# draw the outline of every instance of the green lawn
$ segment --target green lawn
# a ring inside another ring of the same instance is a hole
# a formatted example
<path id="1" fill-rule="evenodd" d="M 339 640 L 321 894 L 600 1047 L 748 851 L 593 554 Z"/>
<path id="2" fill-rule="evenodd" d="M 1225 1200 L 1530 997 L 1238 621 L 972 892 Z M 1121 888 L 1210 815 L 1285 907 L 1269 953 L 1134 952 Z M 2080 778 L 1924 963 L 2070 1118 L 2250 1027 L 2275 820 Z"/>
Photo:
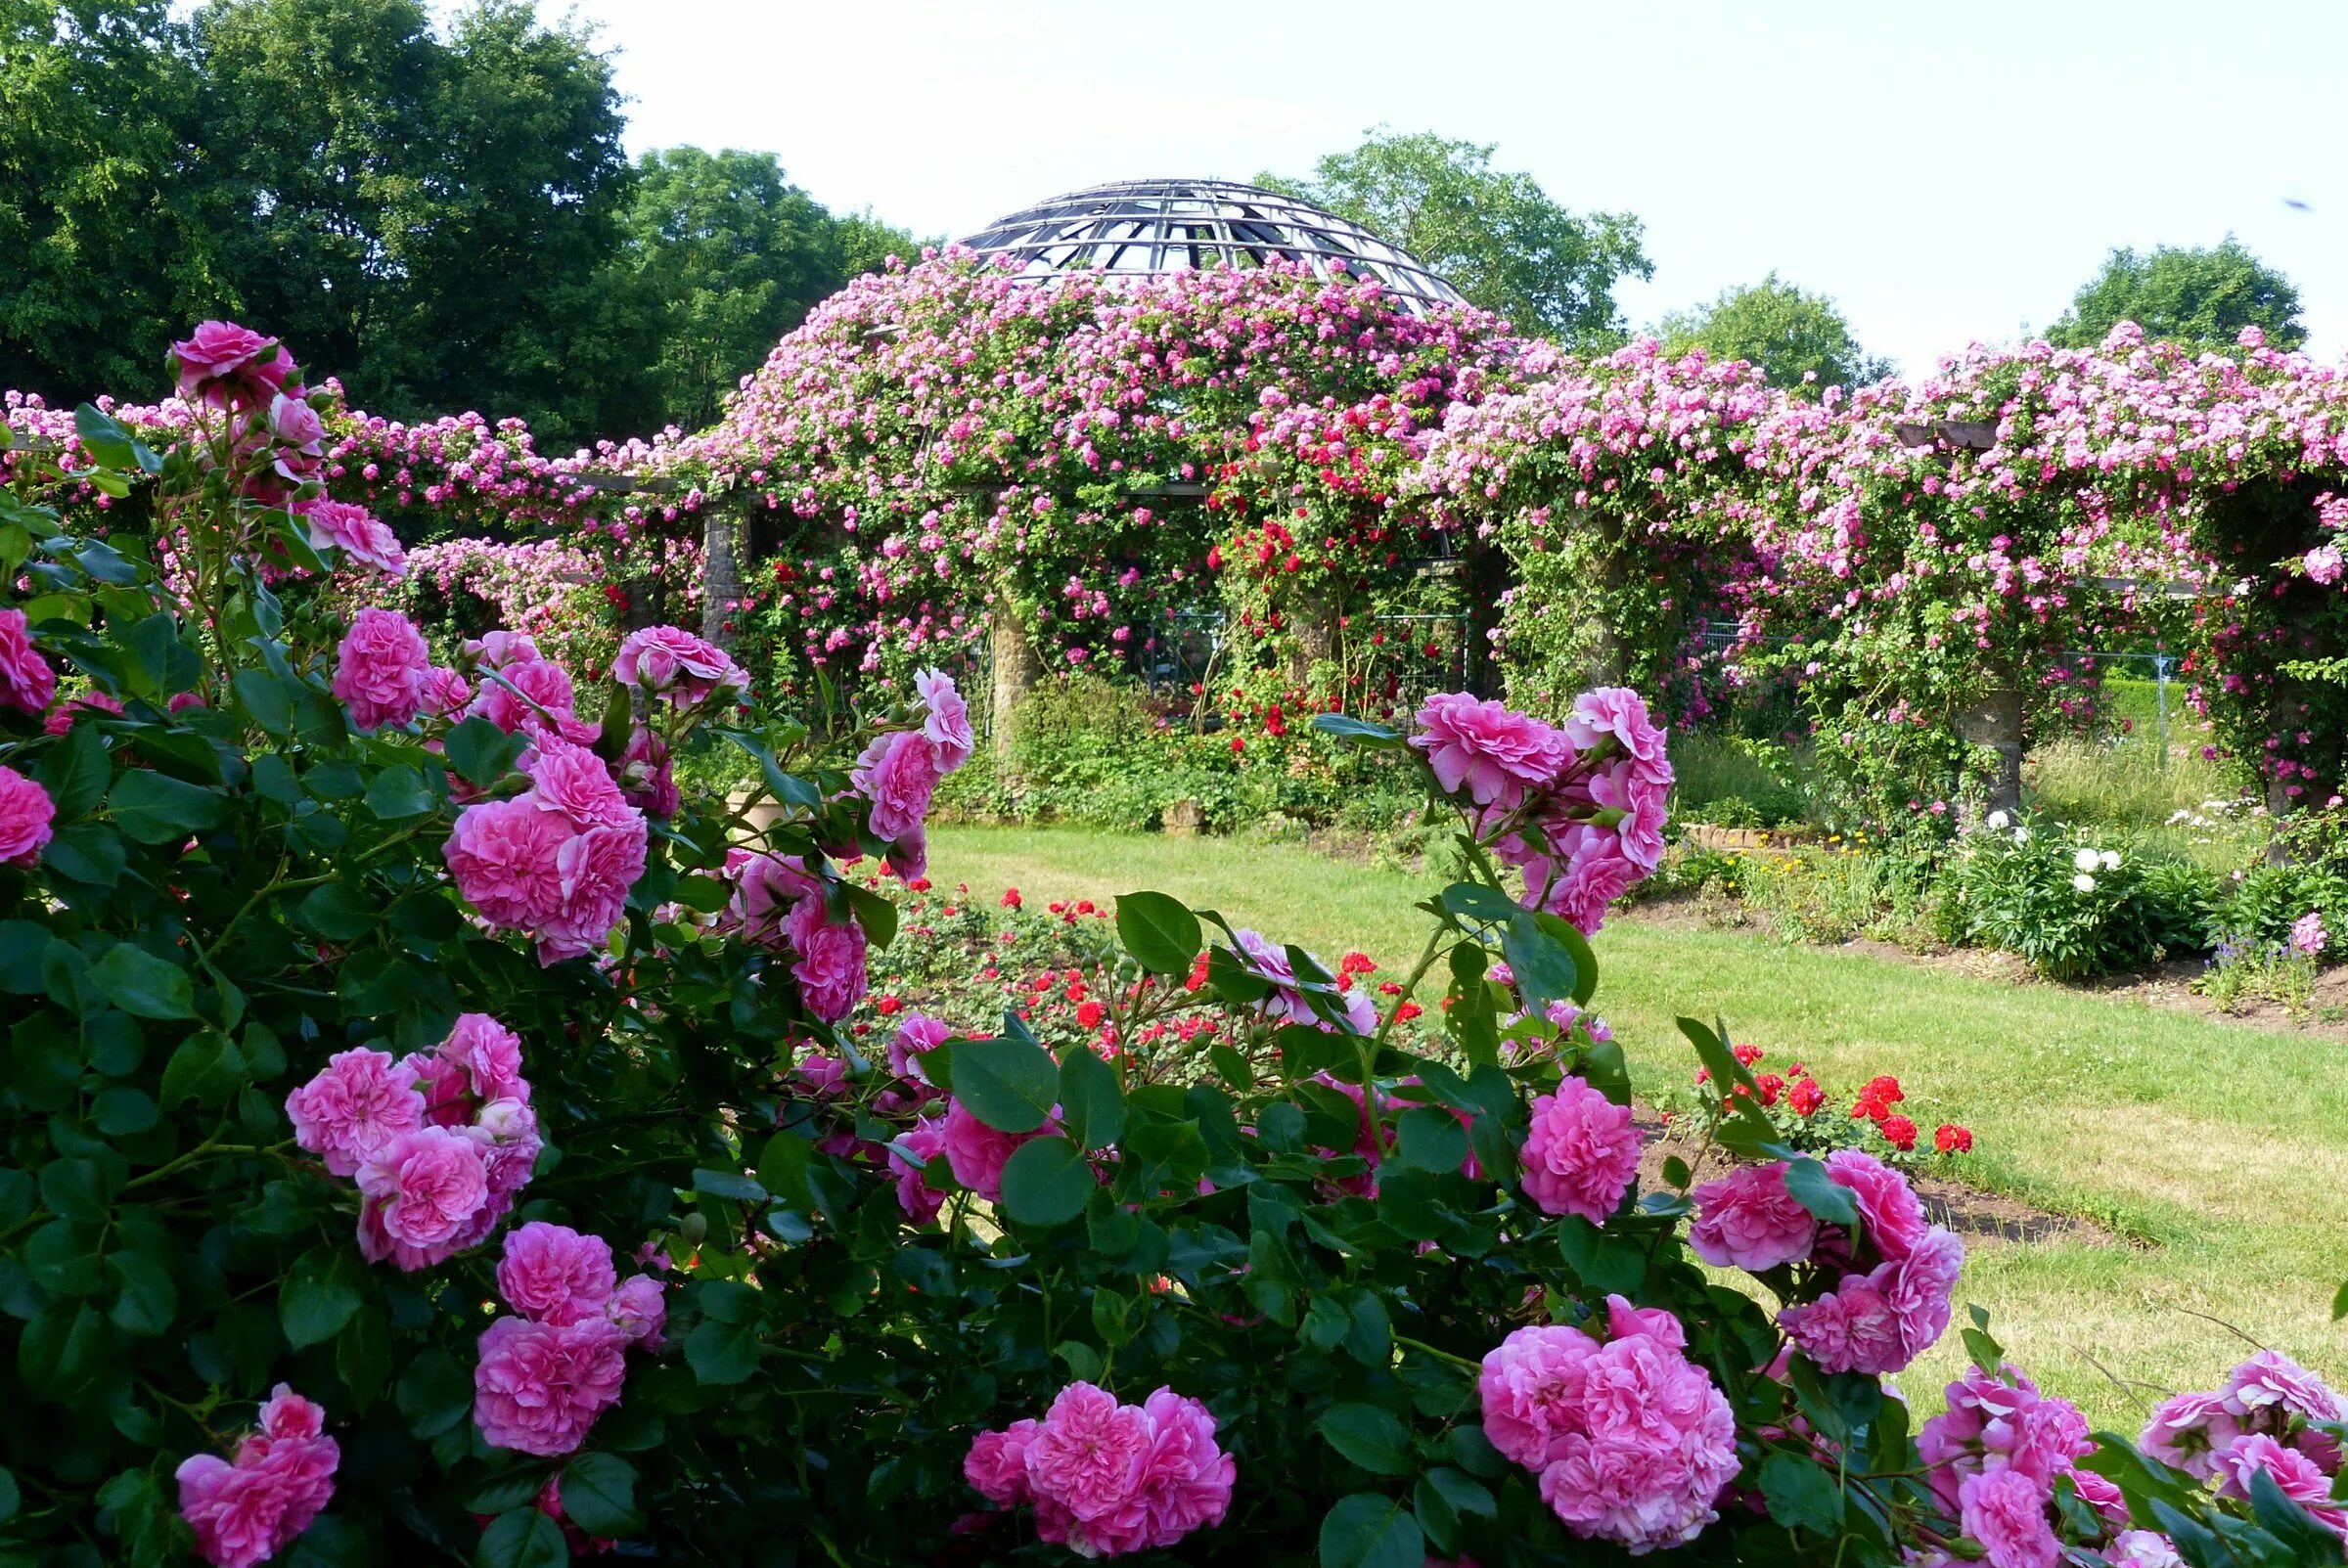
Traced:
<path id="1" fill-rule="evenodd" d="M 1694 1063 L 1671 1023 L 1677 1013 L 1725 1014 L 1737 1039 L 1766 1046 L 1774 1062 L 1806 1059 L 1841 1091 L 1879 1071 L 1900 1076 L 1919 1123 L 1957 1119 L 1976 1131 L 1975 1181 L 2053 1210 L 2095 1218 L 2142 1244 L 1980 1245 L 1970 1258 L 1960 1297 L 1989 1308 L 2000 1339 L 2047 1386 L 2080 1402 L 2095 1422 L 2135 1428 L 2142 1403 L 2172 1389 L 2214 1386 L 2253 1339 L 2281 1349 L 2337 1380 L 2348 1378 L 2348 1334 L 2329 1322 L 2330 1294 L 2348 1271 L 2348 1214 L 2339 1197 L 2348 1168 L 2348 1079 L 2335 1068 L 2336 1046 L 2063 990 L 1980 980 L 1856 954 L 1780 946 L 1757 936 L 1668 928 L 1618 918 L 1594 942 L 1603 966 L 1598 1006 L 1613 1024 L 1644 1086 L 1684 1081 Z M 1391 969 L 1409 964 L 1425 935 L 1413 904 L 1430 884 L 1292 849 L 1076 831 L 939 827 L 932 839 L 931 877 L 990 894 L 1016 884 L 1030 901 L 1157 888 L 1334 958 L 1358 947 Z M 1954 1334 L 1904 1381 L 1929 1408 L 1964 1357 Z"/>

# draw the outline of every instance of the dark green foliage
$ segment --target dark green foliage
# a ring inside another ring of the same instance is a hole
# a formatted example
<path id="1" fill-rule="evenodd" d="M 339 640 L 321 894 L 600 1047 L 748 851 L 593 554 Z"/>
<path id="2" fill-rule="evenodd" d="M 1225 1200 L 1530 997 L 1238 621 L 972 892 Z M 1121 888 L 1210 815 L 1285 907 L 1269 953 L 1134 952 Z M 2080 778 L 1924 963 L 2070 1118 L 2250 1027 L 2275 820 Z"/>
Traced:
<path id="1" fill-rule="evenodd" d="M 1781 281 L 1774 270 L 1759 284 L 1723 291 L 1713 302 L 1665 317 L 1656 329 L 1668 351 L 1679 354 L 1700 347 L 1714 359 L 1740 359 L 1763 368 L 1770 385 L 1783 389 L 1821 391 L 1829 384 L 1852 388 L 1880 381 L 1892 373 L 1890 362 L 1866 352 L 1832 299 Z"/>
<path id="2" fill-rule="evenodd" d="M 2243 327 L 2260 327 L 2270 347 L 2294 350 L 2306 342 L 2297 289 L 2279 271 L 2266 265 L 2230 235 L 2216 247 L 2159 246 L 2144 254 L 2127 247 L 2113 249 L 2100 274 L 2080 289 L 2070 307 L 2046 335 L 2053 343 L 2073 347 L 2095 347 L 2120 321 L 2134 321 L 2148 337 L 2171 339 L 2192 348 L 2232 351 Z"/>

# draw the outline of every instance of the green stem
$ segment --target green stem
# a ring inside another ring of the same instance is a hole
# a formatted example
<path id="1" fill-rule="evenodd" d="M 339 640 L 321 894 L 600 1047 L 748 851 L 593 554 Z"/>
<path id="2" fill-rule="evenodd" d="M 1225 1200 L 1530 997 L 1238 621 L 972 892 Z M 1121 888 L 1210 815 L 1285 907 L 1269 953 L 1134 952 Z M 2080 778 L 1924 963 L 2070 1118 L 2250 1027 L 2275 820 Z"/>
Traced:
<path id="1" fill-rule="evenodd" d="M 1413 1338 L 1396 1333 L 1391 1335 L 1393 1343 L 1435 1358 L 1470 1372 L 1481 1371 L 1480 1364 L 1442 1350 Z"/>

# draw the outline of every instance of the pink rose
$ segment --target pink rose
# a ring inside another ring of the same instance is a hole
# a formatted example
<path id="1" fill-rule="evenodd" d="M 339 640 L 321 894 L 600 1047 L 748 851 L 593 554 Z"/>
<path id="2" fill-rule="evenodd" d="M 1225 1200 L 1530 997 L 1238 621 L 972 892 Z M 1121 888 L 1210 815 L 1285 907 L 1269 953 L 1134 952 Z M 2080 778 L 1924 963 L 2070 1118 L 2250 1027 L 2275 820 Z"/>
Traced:
<path id="1" fill-rule="evenodd" d="M 1532 1103 L 1530 1125 L 1522 1152 L 1522 1187 L 1544 1213 L 1576 1215 L 1602 1225 L 1616 1209 L 1635 1179 L 1643 1141 L 1628 1107 L 1616 1105 L 1581 1078 L 1566 1077 L 1554 1094 L 1537 1097 Z"/>
<path id="2" fill-rule="evenodd" d="M 612 680 L 621 687 L 647 689 L 681 706 L 700 703 L 722 692 L 746 693 L 750 677 L 727 653 L 701 639 L 675 626 L 661 625 L 634 631 L 622 642 L 611 667 Z"/>
<path id="3" fill-rule="evenodd" d="M 2215 1475 L 2217 1456 L 2244 1433 L 2239 1417 L 2220 1393 L 2190 1393 L 2173 1397 L 2155 1407 L 2139 1440 L 2139 1446 L 2153 1458 L 2205 1480 Z"/>
<path id="4" fill-rule="evenodd" d="M 1857 1371 L 1877 1375 L 1900 1371 L 1938 1340 L 1949 1324 L 1952 1294 L 1963 1263 L 1963 1247 L 1954 1234 L 1937 1227 L 1929 1229 L 1906 1257 L 1879 1265 L 1872 1273 L 1843 1276 L 1831 1292 L 1806 1304 L 1788 1306 L 1779 1313 L 1779 1322 L 1795 1347 L 1827 1372 Z"/>
<path id="5" fill-rule="evenodd" d="M 1564 737 L 1575 749 L 1587 751 L 1609 739 L 1650 783 L 1669 784 L 1674 775 L 1667 760 L 1665 736 L 1652 724 L 1643 696 L 1629 688 L 1599 688 L 1578 696 L 1563 726 Z"/>
<path id="6" fill-rule="evenodd" d="M 534 1221 L 508 1233 L 496 1273 L 500 1293 L 510 1307 L 531 1320 L 563 1327 L 587 1318 L 602 1318 L 616 1288 L 616 1276 L 610 1248 L 602 1238 L 548 1222 Z"/>
<path id="7" fill-rule="evenodd" d="M 802 1003 L 810 1014 L 824 1022 L 837 1022 L 847 1017 L 867 992 L 867 936 L 858 921 L 830 922 L 823 897 L 810 894 L 795 904 L 786 921 L 786 933 L 798 956 L 790 969 L 799 985 Z"/>
<path id="8" fill-rule="evenodd" d="M 534 1110 L 524 1098 L 501 1098 L 482 1105 L 474 1125 L 475 1131 L 488 1140 L 483 1155 L 492 1198 L 510 1202 L 513 1195 L 529 1183 L 543 1146 Z"/>
<path id="9" fill-rule="evenodd" d="M 899 1137 L 896 1142 L 917 1157 L 911 1161 L 896 1147 L 890 1147 L 888 1159 L 899 1203 L 906 1216 L 916 1225 L 926 1225 L 935 1220 L 949 1193 L 926 1186 L 925 1170 L 927 1161 L 946 1149 L 947 1140 L 943 1129 L 934 1121 L 923 1121 Z"/>
<path id="10" fill-rule="evenodd" d="M 519 1037 L 488 1013 L 460 1013 L 449 1035 L 433 1053 L 409 1056 L 427 1104 L 427 1119 L 440 1126 L 464 1125 L 487 1101 L 515 1098 L 527 1101 L 530 1088 L 521 1075 L 522 1050 Z"/>
<path id="11" fill-rule="evenodd" d="M 2328 543 L 2309 550 L 2302 560 L 2303 569 L 2308 578 L 2320 585 L 2327 586 L 2339 582 L 2348 571 L 2348 559 L 2337 544 Z"/>
<path id="12" fill-rule="evenodd" d="M 0 609 L 0 702 L 35 714 L 45 712 L 54 699 L 57 682 L 54 670 L 33 646 L 26 615 L 17 608 Z"/>
<path id="13" fill-rule="evenodd" d="M 928 1081 L 923 1071 L 919 1058 L 955 1036 L 955 1028 L 944 1020 L 919 1011 L 906 1013 L 887 1047 L 887 1055 L 891 1070 L 901 1077 L 925 1084 Z"/>
<path id="14" fill-rule="evenodd" d="M 299 1146 L 323 1157 L 329 1171 L 341 1177 L 354 1177 L 362 1163 L 375 1157 L 392 1139 L 423 1126 L 426 1101 L 417 1089 L 415 1069 L 378 1050 L 356 1049 L 332 1055 L 328 1066 L 290 1095 L 285 1106 Z"/>
<path id="15" fill-rule="evenodd" d="M 599 1415 L 619 1402 L 624 1380 L 626 1334 L 603 1317 L 590 1318 L 563 1326 L 505 1316 L 481 1334 L 475 1376 L 474 1421 L 487 1443 L 541 1457 L 561 1457 L 576 1451 Z"/>
<path id="16" fill-rule="evenodd" d="M 1416 716 L 1418 728 L 1408 744 L 1423 752 L 1440 787 L 1450 794 L 1465 790 L 1476 805 L 1511 810 L 1522 802 L 1531 789 L 1549 785 L 1570 758 L 1566 739 L 1556 730 L 1500 702 L 1462 694 L 1439 694 L 1427 698 Z"/>
<path id="17" fill-rule="evenodd" d="M 51 841 L 55 804 L 43 785 L 5 766 L 0 766 L 0 862 L 28 868 L 37 864 L 43 847 Z"/>
<path id="18" fill-rule="evenodd" d="M 360 1165 L 356 1175 L 363 1201 L 360 1233 L 362 1251 L 374 1262 L 389 1257 L 407 1272 L 432 1266 L 466 1244 L 475 1220 L 491 1201 L 481 1141 L 468 1132 L 428 1126 L 394 1136 Z"/>
<path id="19" fill-rule="evenodd" d="M 1051 1497 L 1081 1520 L 1100 1517 L 1121 1504 L 1137 1485 L 1150 1439 L 1139 1409 L 1119 1405 L 1114 1396 L 1091 1383 L 1073 1382 L 1061 1389 L 1025 1454 L 1030 1486 L 1040 1495 Z"/>
<path id="20" fill-rule="evenodd" d="M 573 836 L 566 820 L 526 798 L 482 801 L 463 809 L 442 851 L 460 892 L 493 925 L 508 929 L 528 929 L 553 914 L 564 902 L 563 874 L 557 861 Z"/>
<path id="21" fill-rule="evenodd" d="M 560 665 L 539 657 L 499 665 L 484 663 L 480 684 L 468 715 L 484 717 L 508 734 L 552 735 L 589 745 L 598 738 L 596 728 L 577 719 L 574 712 L 574 692 L 570 677 Z"/>
<path id="22" fill-rule="evenodd" d="M 940 775 L 934 746 L 921 732 L 897 732 L 877 737 L 858 757 L 850 776 L 852 785 L 871 802 L 870 825 L 875 837 L 893 842 L 921 829 Z"/>
<path id="23" fill-rule="evenodd" d="M 519 761 L 522 771 L 533 781 L 532 797 L 566 818 L 577 830 L 599 826 L 623 827 L 643 820 L 626 799 L 603 761 L 589 748 L 552 736 L 537 739 Z"/>
<path id="24" fill-rule="evenodd" d="M 559 902 L 537 925 L 538 953 L 542 964 L 552 964 L 601 948 L 624 917 L 626 895 L 647 869 L 648 830 L 641 814 L 628 807 L 632 820 L 623 827 L 594 827 L 565 841 L 558 853 Z"/>
<path id="25" fill-rule="evenodd" d="M 297 512 L 308 524 L 310 541 L 315 549 L 339 551 L 348 560 L 393 578 L 406 575 L 406 550 L 394 532 L 361 507 L 326 498 L 299 505 Z"/>
<path id="26" fill-rule="evenodd" d="M 1043 1424 L 1031 1418 L 1017 1421 L 1005 1430 L 984 1432 L 974 1439 L 964 1463 L 965 1476 L 975 1490 L 998 1506 L 1009 1507 L 1031 1500 L 1026 1478 L 1026 1452 Z"/>
<path id="27" fill-rule="evenodd" d="M 821 896 L 822 884 L 806 872 L 799 859 L 742 849 L 728 849 L 724 874 L 735 889 L 717 928 L 738 933 L 761 946 L 780 947 L 787 941 L 786 921 L 796 905 L 810 895 Z"/>
<path id="28" fill-rule="evenodd" d="M 1962 1486 L 1960 1517 L 1964 1531 L 1984 1548 L 1986 1562 L 1993 1568 L 2055 1568 L 2061 1557 L 2060 1546 L 2046 1517 L 2051 1493 L 2019 1471 L 2002 1470 L 1967 1477 Z"/>
<path id="29" fill-rule="evenodd" d="M 200 1554 L 221 1568 L 248 1568 L 282 1553 L 314 1520 L 332 1499 L 339 1456 L 337 1441 L 324 1435 L 324 1415 L 319 1407 L 281 1382 L 261 1408 L 258 1429 L 241 1439 L 230 1461 L 209 1454 L 192 1456 L 177 1468 L 181 1514 L 195 1534 Z"/>
<path id="30" fill-rule="evenodd" d="M 354 724 L 365 730 L 409 723 L 423 711 L 426 678 L 431 666 L 425 641 L 403 614 L 372 607 L 359 610 L 339 645 L 337 670 L 332 685 L 333 695 L 349 705 Z"/>
<path id="31" fill-rule="evenodd" d="M 1022 1134 L 1007 1134 L 987 1126 L 957 1099 L 950 1099 L 941 1126 L 943 1148 L 956 1181 L 990 1203 L 1000 1202 L 1002 1170 L 1015 1149 L 1050 1128 Z"/>
<path id="32" fill-rule="evenodd" d="M 1622 854 L 1642 874 L 1652 873 L 1660 863 L 1667 813 L 1668 784 L 1654 782 L 1640 772 L 1637 763 L 1625 760 L 1595 772 L 1587 782 L 1592 803 L 1601 810 L 1622 813 L 1613 828 Z"/>
<path id="33" fill-rule="evenodd" d="M 1640 868 L 1625 854 L 1619 832 L 1575 823 L 1549 831 L 1550 853 L 1526 857 L 1524 905 L 1560 917 L 1586 934 L 1597 934 L 1611 904 L 1641 878 Z"/>
<path id="34" fill-rule="evenodd" d="M 471 701 L 472 690 L 460 672 L 451 668 L 434 666 L 428 670 L 423 685 L 421 712 L 431 717 L 445 717 L 460 711 Z"/>
<path id="35" fill-rule="evenodd" d="M 974 738 L 969 719 L 967 705 L 950 675 L 934 668 L 921 671 L 915 678 L 916 689 L 925 705 L 926 715 L 922 733 L 932 742 L 937 752 L 938 771 L 942 775 L 954 773 L 967 761 L 974 748 Z"/>
<path id="36" fill-rule="evenodd" d="M 477 666 L 485 669 L 503 671 L 522 664 L 540 661 L 543 656 L 534 640 L 526 634 L 498 629 L 487 632 L 480 638 L 467 640 L 463 645 L 463 653 Z"/>
<path id="37" fill-rule="evenodd" d="M 606 1307 L 606 1316 L 631 1343 L 652 1351 L 659 1349 L 666 1317 L 666 1287 L 656 1276 L 640 1273 L 619 1283 Z"/>
<path id="38" fill-rule="evenodd" d="M 1735 1267 L 1757 1273 L 1807 1258 L 1817 1240 L 1817 1219 L 1791 1197 L 1784 1185 L 1787 1163 L 1780 1161 L 1768 1164 L 1738 1166 L 1726 1177 L 1697 1187 L 1693 1195 L 1697 1212 L 1688 1237 L 1691 1248 L 1706 1263 L 1722 1268 Z"/>
<path id="39" fill-rule="evenodd" d="M 269 337 L 228 321 L 208 320 L 199 324 L 189 339 L 174 342 L 171 350 L 180 397 L 190 401 L 203 400 L 222 405 L 231 391 L 242 393 L 248 401 L 258 401 L 278 391 L 296 369 L 277 338 Z"/>
<path id="40" fill-rule="evenodd" d="M 621 758 L 616 780 L 626 799 L 650 817 L 665 820 L 674 816 L 681 806 L 681 794 L 675 782 L 669 748 L 658 737 L 641 726 L 633 731 Z"/>
<path id="41" fill-rule="evenodd" d="M 1865 1239 L 1886 1260 L 1905 1258 L 1927 1233 L 1928 1221 L 1905 1177 L 1862 1149 L 1839 1149 L 1828 1154 L 1823 1162 L 1830 1180 L 1852 1191 L 1860 1211 Z"/>
<path id="42" fill-rule="evenodd" d="M 101 691 L 89 690 L 70 698 L 56 711 L 49 714 L 44 724 L 44 732 L 53 737 L 64 737 L 83 714 L 121 716 L 125 710 L 120 700 Z"/>

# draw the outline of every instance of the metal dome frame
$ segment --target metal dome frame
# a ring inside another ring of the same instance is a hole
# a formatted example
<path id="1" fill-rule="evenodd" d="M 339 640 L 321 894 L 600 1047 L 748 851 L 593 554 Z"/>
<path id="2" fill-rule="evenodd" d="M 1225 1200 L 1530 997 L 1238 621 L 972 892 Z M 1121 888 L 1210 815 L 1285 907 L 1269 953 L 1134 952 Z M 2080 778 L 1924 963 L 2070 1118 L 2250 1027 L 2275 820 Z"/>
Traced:
<path id="1" fill-rule="evenodd" d="M 1111 278 L 1139 278 L 1220 265 L 1255 267 L 1275 258 L 1305 266 L 1317 277 L 1331 277 L 1332 262 L 1342 261 L 1350 276 L 1377 279 L 1401 308 L 1415 315 L 1466 303 L 1459 291 L 1412 255 L 1358 224 L 1281 193 L 1239 182 L 1201 179 L 1156 179 L 1108 183 L 1060 196 L 996 221 L 962 243 L 989 261 L 1011 258 L 1025 276 L 1046 277 L 1067 271 L 1094 270 Z"/>

